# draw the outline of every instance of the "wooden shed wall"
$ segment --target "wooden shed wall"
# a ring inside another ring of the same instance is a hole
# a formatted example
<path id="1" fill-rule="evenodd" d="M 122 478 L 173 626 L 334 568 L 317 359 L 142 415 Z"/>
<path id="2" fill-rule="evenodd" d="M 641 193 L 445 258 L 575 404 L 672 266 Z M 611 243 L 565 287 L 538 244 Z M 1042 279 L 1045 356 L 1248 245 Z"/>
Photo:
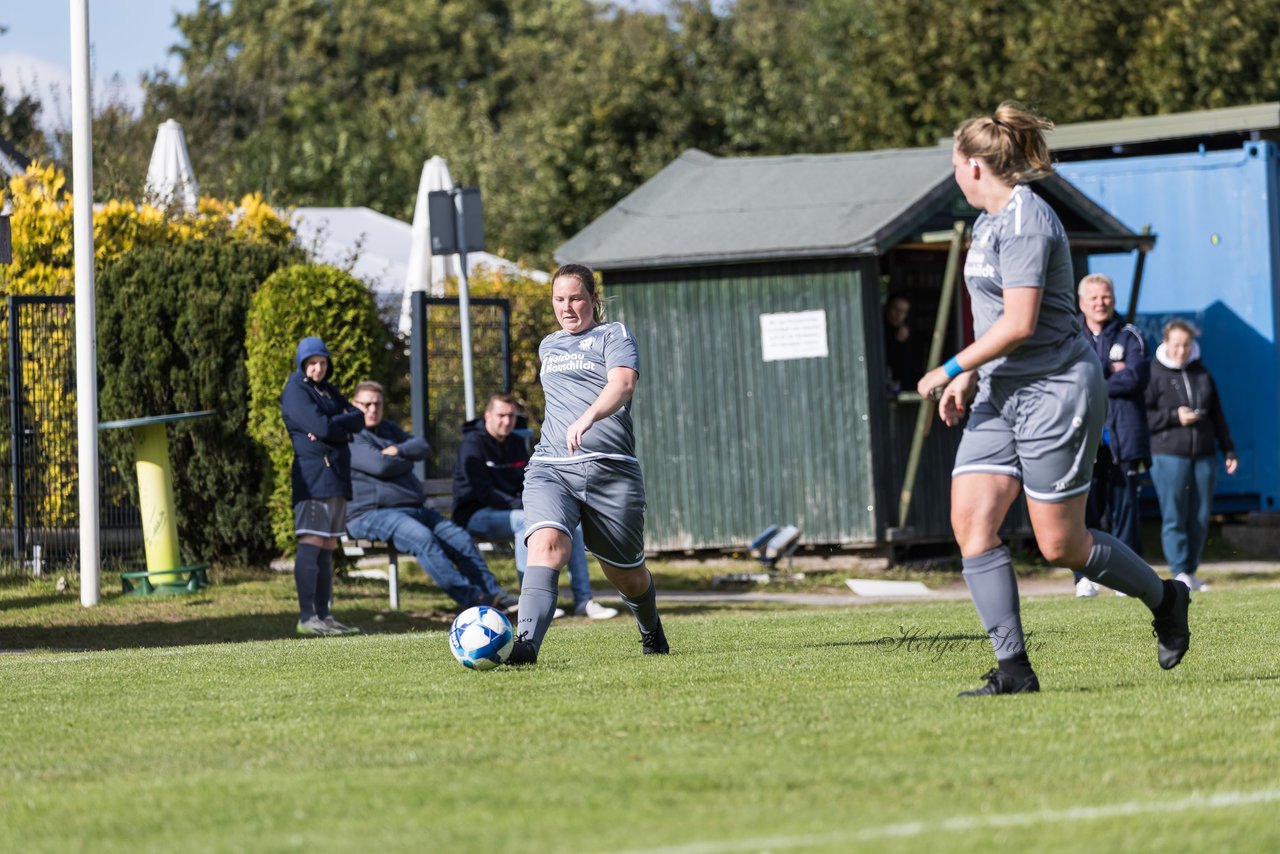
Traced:
<path id="1" fill-rule="evenodd" d="M 878 321 L 879 286 L 874 258 L 606 273 L 610 316 L 626 323 L 639 344 L 642 362 L 641 377 L 632 408 L 647 491 L 646 543 L 653 550 L 742 547 L 769 524 L 797 524 L 806 543 L 869 544 L 878 540 L 879 516 L 874 478 L 870 389 L 881 395 L 879 367 L 872 382 L 868 363 L 866 319 Z M 765 362 L 762 357 L 761 314 L 824 310 L 829 356 Z"/>

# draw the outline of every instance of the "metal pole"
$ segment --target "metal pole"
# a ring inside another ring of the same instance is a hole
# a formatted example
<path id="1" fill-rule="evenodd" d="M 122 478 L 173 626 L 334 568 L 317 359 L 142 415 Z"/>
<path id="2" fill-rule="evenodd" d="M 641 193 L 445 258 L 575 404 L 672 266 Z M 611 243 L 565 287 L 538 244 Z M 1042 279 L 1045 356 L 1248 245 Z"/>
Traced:
<path id="1" fill-rule="evenodd" d="M 6 298 L 9 341 L 8 352 L 9 362 L 11 465 L 12 477 L 13 541 L 14 559 L 20 562 L 25 558 L 25 531 L 24 484 L 22 458 L 24 431 L 22 427 L 22 374 L 21 367 L 22 351 L 17 318 L 18 307 L 13 296 Z"/>
<path id="2" fill-rule="evenodd" d="M 421 439 L 427 440 L 429 397 L 427 347 L 427 294 L 423 291 L 415 291 L 410 294 L 411 316 L 411 344 L 410 361 L 411 397 L 411 413 L 414 434 Z M 419 480 L 426 479 L 426 459 L 414 463 L 415 473 Z"/>
<path id="3" fill-rule="evenodd" d="M 94 264 L 92 146 L 88 0 L 69 0 L 71 25 L 72 149 L 74 212 L 74 263 L 76 339 L 76 381 L 80 543 L 79 560 L 81 604 L 86 607 L 98 605 L 100 592 L 99 509 L 97 424 L 96 325 Z"/>
<path id="4" fill-rule="evenodd" d="M 1136 316 L 1139 295 L 1144 269 L 1147 252 L 1145 246 L 1139 246 L 1131 290 L 1129 304 L 1125 317 L 1125 322 L 1132 324 Z M 1140 232 L 1144 236 L 1149 236 L 1152 232 L 1151 224 L 1145 224 Z"/>
<path id="5" fill-rule="evenodd" d="M 948 255 L 927 363 L 930 367 L 939 365 L 945 330 L 955 288 L 955 283 L 966 227 L 964 221 L 957 221 L 950 236 L 951 244 Z M 932 414 L 931 399 L 921 398 L 899 502 L 898 528 L 906 528 L 908 516 L 924 440 Z"/>
<path id="6" fill-rule="evenodd" d="M 475 418 L 475 397 L 472 358 L 469 288 L 467 274 L 466 242 L 463 209 L 463 194 L 460 186 L 453 189 L 460 266 L 459 277 L 459 309 L 466 420 L 469 421 Z"/>
<path id="7" fill-rule="evenodd" d="M 503 367 L 503 392 L 508 394 L 512 393 L 512 360 L 510 344 L 510 334 L 511 306 L 509 301 L 504 301 L 502 305 L 502 329 L 501 352 Z"/>

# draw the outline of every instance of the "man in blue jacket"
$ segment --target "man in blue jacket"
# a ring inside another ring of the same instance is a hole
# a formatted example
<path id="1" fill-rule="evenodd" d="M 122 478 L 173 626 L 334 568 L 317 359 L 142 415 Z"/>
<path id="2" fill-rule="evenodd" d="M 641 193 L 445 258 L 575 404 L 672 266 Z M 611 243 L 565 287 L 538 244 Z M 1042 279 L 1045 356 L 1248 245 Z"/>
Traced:
<path id="1" fill-rule="evenodd" d="M 352 401 L 364 413 L 364 428 L 353 440 L 351 455 L 352 480 L 354 496 L 347 510 L 347 530 L 352 536 L 387 541 L 400 551 L 413 554 L 422 568 L 463 609 L 476 605 L 488 605 L 513 613 L 519 599 L 502 589 L 468 533 L 428 506 L 423 485 L 413 472 L 415 462 L 426 458 L 431 449 L 424 439 L 411 436 L 384 416 L 385 395 L 380 383 L 364 380 L 357 384 Z"/>
<path id="2" fill-rule="evenodd" d="M 1151 369 L 1142 332 L 1116 315 L 1113 281 L 1106 275 L 1092 272 L 1079 282 L 1078 295 L 1083 335 L 1094 349 L 1102 363 L 1108 389 L 1108 411 L 1086 511 L 1088 526 L 1103 528 L 1102 519 L 1109 517 L 1111 534 L 1142 556 L 1138 492 L 1142 470 L 1151 463 L 1150 434 L 1146 416 L 1144 397 Z M 1080 597 L 1096 596 L 1097 589 L 1093 582 L 1076 573 L 1076 595 Z"/>

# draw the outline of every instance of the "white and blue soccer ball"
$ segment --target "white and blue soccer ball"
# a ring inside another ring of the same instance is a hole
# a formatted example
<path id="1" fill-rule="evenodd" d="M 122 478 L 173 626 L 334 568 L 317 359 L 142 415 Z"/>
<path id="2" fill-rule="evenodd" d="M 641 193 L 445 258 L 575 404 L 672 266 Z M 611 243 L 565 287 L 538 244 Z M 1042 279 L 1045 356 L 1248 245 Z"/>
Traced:
<path id="1" fill-rule="evenodd" d="M 474 606 L 461 612 L 453 622 L 449 635 L 450 648 L 455 658 L 466 667 L 477 670 L 487 670 L 497 667 L 506 661 L 512 649 L 514 638 L 513 628 L 505 615 L 496 609 L 486 606 Z"/>

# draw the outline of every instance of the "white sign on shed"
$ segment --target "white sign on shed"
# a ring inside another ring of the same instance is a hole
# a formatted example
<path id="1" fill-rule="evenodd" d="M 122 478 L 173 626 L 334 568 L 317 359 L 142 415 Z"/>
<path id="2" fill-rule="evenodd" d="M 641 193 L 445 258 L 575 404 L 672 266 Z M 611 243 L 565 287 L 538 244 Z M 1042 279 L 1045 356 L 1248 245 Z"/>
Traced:
<path id="1" fill-rule="evenodd" d="M 826 312 L 821 310 L 760 314 L 762 353 L 762 358 L 764 362 L 812 358 L 825 358 L 829 357 Z"/>

